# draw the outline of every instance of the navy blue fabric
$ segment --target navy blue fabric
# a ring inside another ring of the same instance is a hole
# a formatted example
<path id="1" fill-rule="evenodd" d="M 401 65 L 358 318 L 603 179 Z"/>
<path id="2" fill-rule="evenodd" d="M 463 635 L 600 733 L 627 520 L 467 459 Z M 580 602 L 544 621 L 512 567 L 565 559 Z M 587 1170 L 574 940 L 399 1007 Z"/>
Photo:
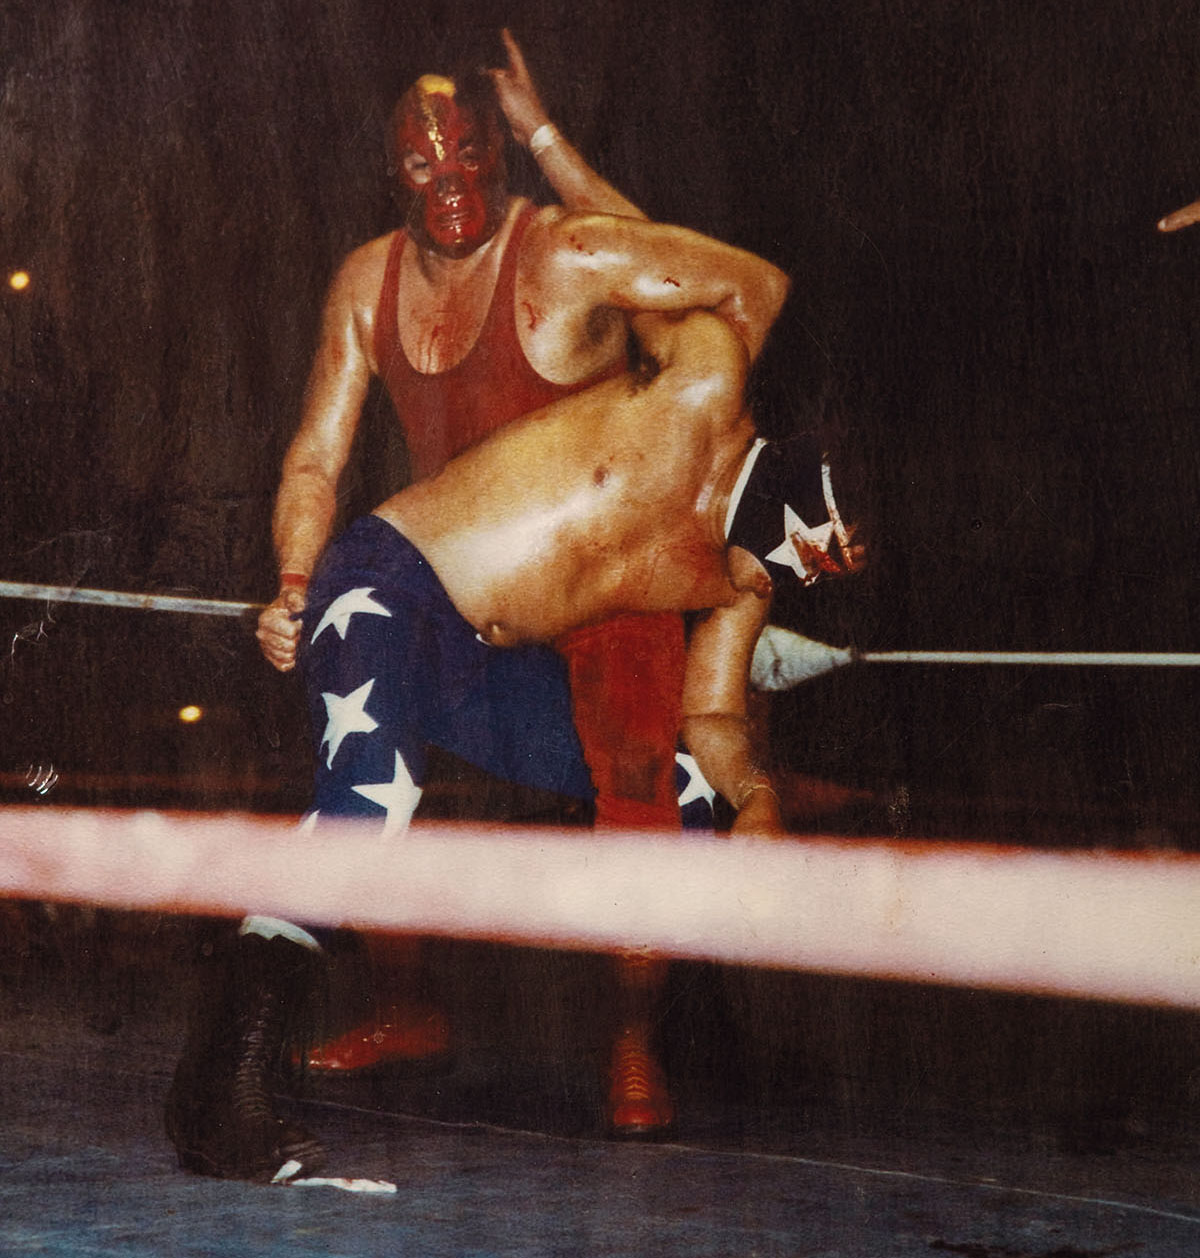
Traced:
<path id="1" fill-rule="evenodd" d="M 676 792 L 680 802 L 680 816 L 682 830 L 691 833 L 715 833 L 715 819 L 712 799 L 704 794 L 696 794 L 693 788 L 693 774 L 679 759 L 677 754 L 675 776 Z M 678 750 L 684 754 L 686 750 L 681 742 Z"/>
<path id="2" fill-rule="evenodd" d="M 729 534 L 729 543 L 743 548 L 762 560 L 785 539 L 784 510 L 789 505 L 810 529 L 827 523 L 830 517 L 824 497 L 822 478 L 823 453 L 820 444 L 808 437 L 797 437 L 782 441 L 767 441 L 758 455 L 736 511 Z"/>
<path id="3" fill-rule="evenodd" d="M 384 808 L 353 788 L 357 785 L 392 781 L 397 751 L 416 785 L 425 783 L 428 746 L 436 745 L 509 782 L 590 800 L 594 791 L 574 727 L 565 665 L 552 649 L 538 645 L 501 650 L 484 644 L 455 608 L 434 571 L 413 544 L 381 518 L 367 515 L 353 524 L 326 551 L 310 584 L 301 657 L 317 754 L 314 810 L 325 816 L 384 816 Z M 326 696 L 346 697 L 371 682 L 362 711 L 377 727 L 345 735 L 336 748 L 326 738 L 330 718 Z M 333 603 L 350 592 L 366 610 L 353 612 L 342 624 L 321 624 Z"/>

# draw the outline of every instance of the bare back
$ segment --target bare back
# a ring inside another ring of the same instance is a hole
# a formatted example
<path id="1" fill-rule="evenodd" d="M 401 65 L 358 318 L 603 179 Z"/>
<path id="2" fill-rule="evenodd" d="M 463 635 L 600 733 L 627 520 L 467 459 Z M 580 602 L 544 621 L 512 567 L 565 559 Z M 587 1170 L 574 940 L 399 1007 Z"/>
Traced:
<path id="1" fill-rule="evenodd" d="M 391 498 L 376 511 L 413 541 L 431 563 L 458 609 L 488 640 L 500 645 L 553 638 L 566 630 L 622 612 L 697 609 L 727 604 L 736 596 L 724 556 L 723 515 L 729 489 L 754 434 L 740 401 L 745 355 L 734 333 L 712 316 L 693 315 L 682 321 L 656 320 L 662 368 L 648 383 L 629 373 L 562 400 L 505 429 L 452 462 L 442 473 Z"/>

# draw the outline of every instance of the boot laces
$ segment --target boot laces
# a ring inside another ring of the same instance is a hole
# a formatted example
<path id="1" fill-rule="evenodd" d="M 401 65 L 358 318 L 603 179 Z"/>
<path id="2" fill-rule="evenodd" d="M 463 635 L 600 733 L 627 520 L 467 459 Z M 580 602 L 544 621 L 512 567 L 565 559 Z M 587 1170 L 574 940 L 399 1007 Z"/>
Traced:
<path id="1" fill-rule="evenodd" d="M 233 1109 L 242 1116 L 251 1119 L 275 1119 L 267 1080 L 269 1071 L 272 1036 L 272 1023 L 276 1010 L 270 996 L 265 996 L 252 1015 L 248 1017 L 243 1029 L 242 1046 L 234 1073 L 230 1092 Z"/>
<path id="2" fill-rule="evenodd" d="M 627 1030 L 620 1035 L 614 1049 L 612 1074 L 613 1092 L 626 1099 L 633 1101 L 651 1101 L 662 1091 L 664 1086 L 659 1069 L 643 1037 L 635 1032 Z"/>

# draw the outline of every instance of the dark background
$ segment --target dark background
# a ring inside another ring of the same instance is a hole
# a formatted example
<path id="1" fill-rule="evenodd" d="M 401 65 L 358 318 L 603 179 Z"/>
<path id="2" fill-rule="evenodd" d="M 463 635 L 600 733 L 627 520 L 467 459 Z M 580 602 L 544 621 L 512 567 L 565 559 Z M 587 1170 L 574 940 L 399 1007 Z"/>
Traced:
<path id="1" fill-rule="evenodd" d="M 824 423 L 851 429 L 873 472 L 878 520 L 873 569 L 862 581 L 781 609 L 815 635 L 864 647 L 1113 650 L 1194 649 L 1193 524 L 1200 442 L 1192 431 L 1200 229 L 1162 237 L 1157 217 L 1200 194 L 1197 20 L 1189 3 L 769 2 L 451 3 L 408 5 L 391 0 L 8 1 L 1 12 L 0 264 L 32 273 L 29 291 L 0 293 L 0 578 L 257 600 L 274 592 L 268 521 L 280 460 L 295 424 L 325 288 L 346 250 L 394 225 L 383 156 L 383 124 L 395 95 L 419 72 L 500 57 L 498 27 L 514 27 L 552 115 L 594 164 L 655 218 L 687 224 L 766 255 L 794 276 L 794 291 L 754 386 L 760 426 L 775 435 Z M 1016 841 L 1188 845 L 1195 785 L 1192 672 L 858 667 L 836 673 L 772 704 L 779 756 L 791 766 L 871 789 L 873 802 L 850 823 L 869 830 L 977 832 Z M 54 764 L 63 775 L 47 799 L 297 808 L 304 802 L 308 756 L 297 687 L 262 664 L 246 624 L 4 601 L 0 770 L 18 797 L 31 767 Z M 383 400 L 372 399 L 344 497 L 348 515 L 374 503 L 404 478 L 404 455 Z M 516 190 L 548 197 L 529 161 L 512 153 Z M 184 730 L 173 714 L 187 700 L 206 704 L 208 720 Z"/>

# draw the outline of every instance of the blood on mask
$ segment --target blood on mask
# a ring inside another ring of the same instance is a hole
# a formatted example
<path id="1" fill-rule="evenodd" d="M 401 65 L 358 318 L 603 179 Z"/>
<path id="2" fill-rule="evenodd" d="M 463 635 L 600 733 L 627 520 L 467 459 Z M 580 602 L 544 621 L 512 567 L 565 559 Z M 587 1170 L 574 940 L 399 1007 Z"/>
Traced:
<path id="1" fill-rule="evenodd" d="M 408 218 L 409 230 L 421 247 L 453 257 L 468 255 L 492 237 L 502 220 L 508 196 L 499 128 L 486 111 L 462 102 L 453 80 L 424 75 L 402 98 L 395 115 L 395 140 L 400 180 L 413 199 Z"/>

